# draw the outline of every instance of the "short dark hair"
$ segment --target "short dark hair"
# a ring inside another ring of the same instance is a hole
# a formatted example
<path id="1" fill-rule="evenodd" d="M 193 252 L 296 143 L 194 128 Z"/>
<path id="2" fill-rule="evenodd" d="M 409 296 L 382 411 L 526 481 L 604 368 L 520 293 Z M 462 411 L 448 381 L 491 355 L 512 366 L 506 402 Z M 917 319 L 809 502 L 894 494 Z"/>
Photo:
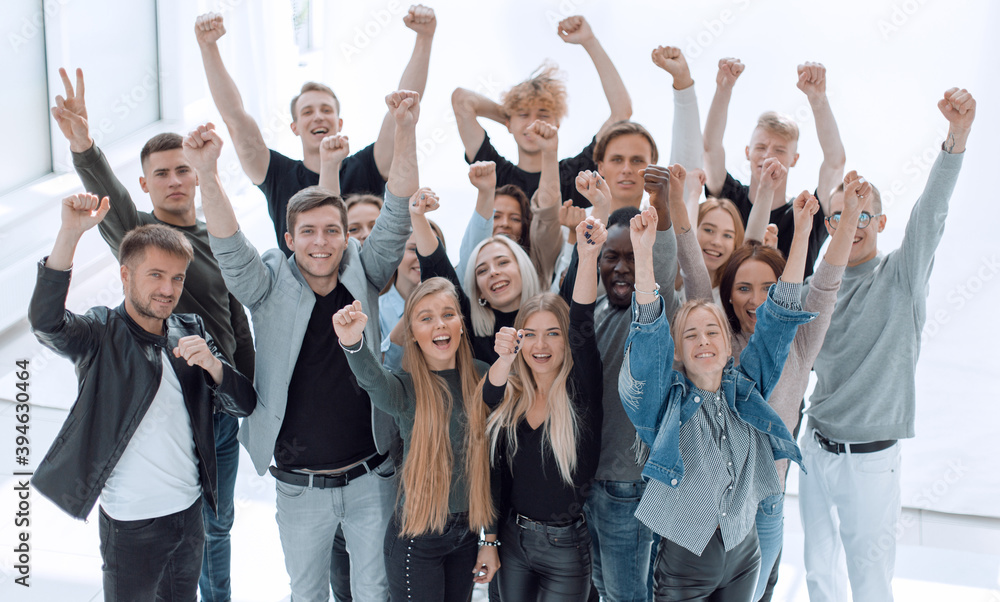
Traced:
<path id="1" fill-rule="evenodd" d="M 339 100 L 331 88 L 323 84 L 315 82 L 305 82 L 302 86 L 299 93 L 291 100 L 290 107 L 290 111 L 294 122 L 297 118 L 297 102 L 302 94 L 311 91 L 316 91 L 326 93 L 332 96 L 334 101 L 334 105 L 338 115 L 340 112 L 340 105 Z"/>
<path id="2" fill-rule="evenodd" d="M 594 150 L 593 158 L 596 163 L 603 161 L 608 143 L 618 137 L 631 134 L 637 134 L 643 136 L 649 143 L 651 147 L 651 164 L 656 164 L 658 157 L 658 152 L 656 144 L 651 134 L 641 125 L 632 121 L 624 120 L 612 124 L 597 140 Z"/>
<path id="3" fill-rule="evenodd" d="M 733 333 L 737 334 L 741 333 L 741 326 L 731 302 L 731 294 L 737 271 L 748 260 L 756 260 L 766 264 L 774 271 L 776 281 L 784 271 L 786 261 L 781 252 L 776 249 L 766 246 L 755 240 L 749 240 L 742 245 L 733 252 L 723 270 L 719 286 L 720 299 Z"/>
<path id="4" fill-rule="evenodd" d="M 626 206 L 618 209 L 611 213 L 608 219 L 607 230 L 615 226 L 622 226 L 626 228 L 630 228 L 630 222 L 632 218 L 641 213 L 641 212 L 637 207 L 631 206 Z"/>
<path id="5" fill-rule="evenodd" d="M 516 184 L 506 184 L 497 188 L 495 192 L 495 197 L 500 195 L 512 197 L 518 202 L 520 208 L 522 221 L 522 229 L 521 240 L 517 241 L 526 251 L 530 251 L 530 230 L 533 214 L 528 197 L 524 190 Z"/>
<path id="6" fill-rule="evenodd" d="M 118 251 L 119 262 L 132 268 L 145 259 L 145 252 L 148 247 L 154 247 L 174 256 L 185 259 L 189 264 L 194 256 L 193 247 L 188 239 L 179 231 L 166 225 L 156 224 L 147 224 L 133 229 L 126 234 L 120 244 Z"/>
<path id="7" fill-rule="evenodd" d="M 155 135 L 147 141 L 141 150 L 140 155 L 140 162 L 143 169 L 149 156 L 155 153 L 171 150 L 180 149 L 183 147 L 183 139 L 180 135 L 170 132 Z"/>
<path id="8" fill-rule="evenodd" d="M 316 186 L 310 186 L 293 195 L 287 204 L 286 217 L 287 231 L 294 236 L 295 223 L 300 214 L 324 206 L 332 206 L 339 210 L 342 221 L 341 227 L 346 231 L 348 221 L 346 205 L 341 197 L 326 189 Z"/>

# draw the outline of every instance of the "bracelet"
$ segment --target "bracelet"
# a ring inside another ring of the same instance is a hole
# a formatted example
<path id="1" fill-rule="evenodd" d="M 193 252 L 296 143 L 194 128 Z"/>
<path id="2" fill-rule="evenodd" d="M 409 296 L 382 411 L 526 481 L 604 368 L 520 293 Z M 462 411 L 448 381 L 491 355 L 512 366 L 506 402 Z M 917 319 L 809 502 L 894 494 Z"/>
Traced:
<path id="1" fill-rule="evenodd" d="M 655 287 L 652 292 L 642 291 L 634 286 L 634 289 L 637 294 L 643 294 L 655 296 L 659 296 L 660 286 L 658 283 L 655 283 Z"/>
<path id="2" fill-rule="evenodd" d="M 496 547 L 500 547 L 501 546 L 501 542 L 499 540 L 493 541 L 480 540 L 479 543 L 480 546 Z"/>
<path id="3" fill-rule="evenodd" d="M 356 345 L 359 347 L 356 349 L 352 349 L 348 347 L 350 346 L 345 346 L 342 342 L 338 340 L 338 342 L 343 350 L 348 353 L 353 354 L 358 353 L 364 347 L 363 342 L 364 344 L 364 336 L 359 342 L 349 347 Z"/>

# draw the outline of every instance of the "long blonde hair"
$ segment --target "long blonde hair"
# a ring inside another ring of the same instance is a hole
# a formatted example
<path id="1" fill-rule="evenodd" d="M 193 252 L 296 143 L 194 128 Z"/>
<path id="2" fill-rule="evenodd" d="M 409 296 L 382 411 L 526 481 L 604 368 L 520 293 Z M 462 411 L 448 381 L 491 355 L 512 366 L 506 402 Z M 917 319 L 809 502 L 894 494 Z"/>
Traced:
<path id="1" fill-rule="evenodd" d="M 562 479 L 566 484 L 573 485 L 572 477 L 577 465 L 578 418 L 567 389 L 567 384 L 574 363 L 569 344 L 569 309 L 565 301 L 558 295 L 547 292 L 535 296 L 523 303 L 515 319 L 515 329 L 522 330 L 529 317 L 537 312 L 551 312 L 556 318 L 566 345 L 562 365 L 549 391 L 540 393 L 545 396 L 548 409 L 548 414 L 542 426 L 543 430 L 542 445 L 551 445 Z M 509 376 L 503 400 L 490 416 L 487 425 L 490 447 L 490 460 L 495 463 L 500 437 L 505 435 L 510 455 L 516 454 L 517 448 L 516 427 L 534 403 L 537 385 L 533 373 L 520 353 L 516 357 Z"/>
<path id="2" fill-rule="evenodd" d="M 463 278 L 464 289 L 470 299 L 471 313 L 471 319 L 475 336 L 490 336 L 494 333 L 495 317 L 493 310 L 477 303 L 481 295 L 476 278 L 476 267 L 481 250 L 486 246 L 493 243 L 500 243 L 508 248 L 517 263 L 521 277 L 522 290 L 521 295 L 521 305 L 542 291 L 538 273 L 527 253 L 516 242 L 504 235 L 497 235 L 484 240 L 475 247 L 470 256 Z"/>
<path id="3" fill-rule="evenodd" d="M 442 293 L 450 295 L 462 320 L 457 292 L 453 284 L 444 278 L 434 277 L 419 284 L 406 301 L 403 316 L 405 331 L 410 334 L 404 343 L 402 366 L 411 376 L 415 392 L 415 416 L 408 454 L 404 462 L 402 473 L 402 488 L 405 493 L 401 537 L 414 537 L 431 531 L 442 533 L 448 517 L 448 502 L 454 462 L 449 434 L 449 426 L 454 400 L 444 379 L 431 371 L 421 349 L 412 336 L 412 319 L 415 306 L 427 296 Z M 468 335 L 463 328 L 456 354 L 456 364 L 461 380 L 463 411 L 466 425 L 465 466 L 469 505 L 469 527 L 475 532 L 492 523 L 495 515 L 490 492 L 488 451 L 485 431 L 487 408 L 476 395 L 479 378 L 475 366 Z"/>

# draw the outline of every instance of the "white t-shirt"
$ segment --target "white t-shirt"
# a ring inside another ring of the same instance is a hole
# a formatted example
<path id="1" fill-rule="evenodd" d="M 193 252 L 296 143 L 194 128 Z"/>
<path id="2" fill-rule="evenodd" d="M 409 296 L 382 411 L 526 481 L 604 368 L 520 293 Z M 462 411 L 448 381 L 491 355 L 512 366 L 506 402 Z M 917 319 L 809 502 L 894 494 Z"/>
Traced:
<path id="1" fill-rule="evenodd" d="M 179 381 L 164 351 L 161 355 L 163 365 L 161 382 L 155 396 L 101 492 L 100 504 L 106 514 L 117 520 L 139 520 L 164 516 L 188 509 L 201 495 L 198 462 L 190 416 L 185 405 Z"/>

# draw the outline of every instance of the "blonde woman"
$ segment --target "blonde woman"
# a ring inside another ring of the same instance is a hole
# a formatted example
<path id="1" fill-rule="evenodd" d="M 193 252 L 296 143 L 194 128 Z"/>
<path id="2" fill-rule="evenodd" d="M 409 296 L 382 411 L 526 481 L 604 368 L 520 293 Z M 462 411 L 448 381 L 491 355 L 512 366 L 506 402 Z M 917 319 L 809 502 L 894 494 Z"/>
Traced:
<path id="1" fill-rule="evenodd" d="M 608 233 L 598 219 L 591 217 L 577 226 L 580 267 L 570 307 L 556 294 L 543 293 L 522 304 L 513 328 L 502 328 L 496 337 L 495 350 L 498 356 L 483 386 L 483 399 L 491 406 L 499 402 L 487 425 L 492 464 L 499 477 L 499 491 L 494 494 L 501 512 L 500 558 L 505 568 L 498 581 L 502 600 L 587 601 L 590 587 L 591 567 L 590 535 L 584 519 L 583 505 L 599 461 L 602 418 L 602 365 L 596 343 L 593 318 L 597 280 L 597 260 Z"/>

